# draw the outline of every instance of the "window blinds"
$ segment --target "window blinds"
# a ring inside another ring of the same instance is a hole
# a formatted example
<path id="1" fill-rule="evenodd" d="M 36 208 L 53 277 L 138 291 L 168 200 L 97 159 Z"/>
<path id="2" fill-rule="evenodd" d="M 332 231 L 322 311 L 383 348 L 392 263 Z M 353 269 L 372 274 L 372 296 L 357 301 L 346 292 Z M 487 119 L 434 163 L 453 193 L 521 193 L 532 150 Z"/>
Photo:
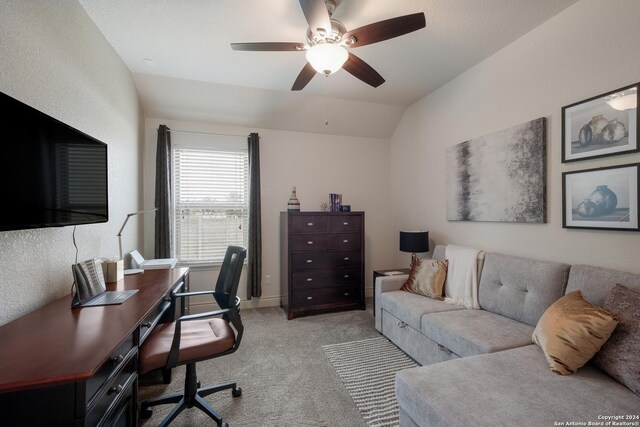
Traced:
<path id="1" fill-rule="evenodd" d="M 248 158 L 246 149 L 239 149 L 174 146 L 173 153 L 174 208 L 174 253 L 180 262 L 192 264 L 203 263 L 221 263 L 228 245 L 238 245 L 246 247 L 248 215 Z"/>

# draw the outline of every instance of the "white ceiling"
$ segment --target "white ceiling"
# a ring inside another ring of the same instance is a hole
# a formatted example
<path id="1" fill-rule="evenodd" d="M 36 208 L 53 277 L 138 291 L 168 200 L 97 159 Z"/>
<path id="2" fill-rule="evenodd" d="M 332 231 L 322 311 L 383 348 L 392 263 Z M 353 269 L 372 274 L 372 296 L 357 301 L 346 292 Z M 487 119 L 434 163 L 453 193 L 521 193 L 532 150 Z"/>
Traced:
<path id="1" fill-rule="evenodd" d="M 150 110 L 180 113 L 169 98 L 150 94 L 145 88 L 171 87 L 175 93 L 183 86 L 212 84 L 209 90 L 216 93 L 225 86 L 243 89 L 252 88 L 263 97 L 271 95 L 300 104 L 300 100 L 336 98 L 351 101 L 388 105 L 402 110 L 571 5 L 575 0 L 342 0 L 333 16 L 349 29 L 397 16 L 423 11 L 427 20 L 427 28 L 400 37 L 353 50 L 355 54 L 375 68 L 387 81 L 378 88 L 372 88 L 342 70 L 329 77 L 316 75 L 301 94 L 290 94 L 291 85 L 306 62 L 303 52 L 241 52 L 230 49 L 230 42 L 283 41 L 304 43 L 307 24 L 297 0 L 78 0 L 134 74 L 146 114 Z M 193 106 L 180 107 L 201 111 L 203 99 L 195 100 Z M 154 68 L 145 63 L 144 58 L 152 59 Z M 389 137 L 389 131 L 378 134 L 383 137 Z"/>

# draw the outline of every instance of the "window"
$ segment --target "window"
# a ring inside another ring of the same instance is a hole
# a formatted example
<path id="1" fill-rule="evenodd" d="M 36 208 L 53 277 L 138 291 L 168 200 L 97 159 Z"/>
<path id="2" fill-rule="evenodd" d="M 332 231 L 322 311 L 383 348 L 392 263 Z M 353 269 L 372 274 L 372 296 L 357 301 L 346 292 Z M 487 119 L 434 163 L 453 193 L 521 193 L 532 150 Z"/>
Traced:
<path id="1" fill-rule="evenodd" d="M 222 263 L 228 245 L 238 245 L 246 247 L 248 215 L 248 158 L 246 142 L 235 136 L 235 141 L 225 141 L 223 137 L 208 135 L 204 144 L 195 144 L 197 138 L 192 135 L 180 136 L 179 141 L 192 142 L 191 145 L 174 144 L 173 153 L 173 180 L 174 198 L 173 202 L 174 254 L 181 263 L 194 264 Z"/>

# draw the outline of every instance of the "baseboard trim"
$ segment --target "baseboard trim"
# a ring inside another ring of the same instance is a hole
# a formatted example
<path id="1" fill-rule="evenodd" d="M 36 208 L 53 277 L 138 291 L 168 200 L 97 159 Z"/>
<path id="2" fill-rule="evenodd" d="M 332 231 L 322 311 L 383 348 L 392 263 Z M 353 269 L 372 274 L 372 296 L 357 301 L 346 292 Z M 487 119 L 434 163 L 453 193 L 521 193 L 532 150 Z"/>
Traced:
<path id="1" fill-rule="evenodd" d="M 241 300 L 241 309 L 251 309 L 269 307 L 280 307 L 280 296 L 271 296 L 269 297 L 253 298 L 250 300 Z M 215 310 L 219 308 L 216 303 L 194 303 L 189 305 L 189 313 L 192 314 Z"/>

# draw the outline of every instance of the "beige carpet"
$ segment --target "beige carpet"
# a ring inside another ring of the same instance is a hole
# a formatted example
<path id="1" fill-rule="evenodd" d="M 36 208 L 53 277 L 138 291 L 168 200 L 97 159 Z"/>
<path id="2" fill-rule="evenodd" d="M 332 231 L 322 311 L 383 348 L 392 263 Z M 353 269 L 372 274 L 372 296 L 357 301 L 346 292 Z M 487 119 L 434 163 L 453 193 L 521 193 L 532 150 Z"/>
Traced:
<path id="1" fill-rule="evenodd" d="M 203 385 L 207 385 L 236 380 L 244 392 L 240 398 L 232 398 L 230 390 L 208 396 L 206 400 L 223 415 L 224 420 L 232 426 L 363 426 L 367 425 L 323 351 L 321 346 L 378 337 L 370 308 L 365 311 L 359 310 L 305 317 L 287 321 L 284 313 L 279 307 L 242 311 L 245 334 L 239 350 L 233 354 L 198 363 L 198 373 Z M 140 378 L 139 398 L 143 400 L 183 388 L 184 368 L 174 370 L 172 383 L 168 386 L 161 383 L 161 374 L 153 372 Z M 186 410 L 173 422 L 172 426 L 208 426 L 216 424 L 196 408 Z M 141 421 L 142 426 L 157 426 L 170 407 L 155 407 L 153 418 Z"/>

